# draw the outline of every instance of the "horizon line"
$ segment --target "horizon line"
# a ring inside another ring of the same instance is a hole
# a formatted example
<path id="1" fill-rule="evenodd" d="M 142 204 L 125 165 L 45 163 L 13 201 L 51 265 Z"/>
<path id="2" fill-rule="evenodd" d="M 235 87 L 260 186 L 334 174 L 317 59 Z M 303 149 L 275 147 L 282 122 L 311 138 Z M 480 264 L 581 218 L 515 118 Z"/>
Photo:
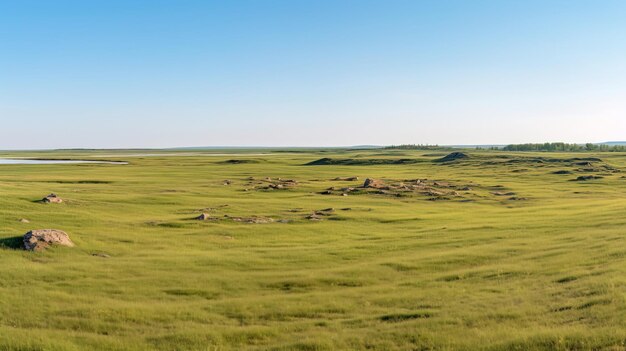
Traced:
<path id="1" fill-rule="evenodd" d="M 235 146 L 187 146 L 165 147 L 114 147 L 108 148 L 80 147 L 58 148 L 11 149 L 0 149 L 0 152 L 33 151 L 101 151 L 144 150 L 167 150 L 171 151 L 195 149 L 201 150 L 236 149 L 352 149 L 383 148 L 392 146 L 411 145 L 417 145 L 438 147 L 461 148 L 492 147 L 503 147 L 509 145 L 536 144 L 553 143 L 559 143 L 563 141 L 556 141 L 554 142 L 519 143 L 491 144 L 487 143 L 483 144 L 412 144 L 392 144 L 380 145 L 368 144 L 344 146 L 323 146 L 319 145 L 315 146 L 243 146 L 239 145 Z M 626 141 L 614 141 L 590 142 L 595 145 L 610 144 L 626 144 Z M 589 142 L 578 143 L 573 142 L 562 142 L 565 143 L 583 145 Z"/>

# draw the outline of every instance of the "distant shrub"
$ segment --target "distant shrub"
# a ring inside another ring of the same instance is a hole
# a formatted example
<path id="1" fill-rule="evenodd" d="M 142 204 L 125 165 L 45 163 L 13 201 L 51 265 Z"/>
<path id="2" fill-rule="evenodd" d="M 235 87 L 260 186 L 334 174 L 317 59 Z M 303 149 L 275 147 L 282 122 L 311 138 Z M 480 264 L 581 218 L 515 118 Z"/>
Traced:
<path id="1" fill-rule="evenodd" d="M 559 142 L 553 143 L 538 143 L 516 144 L 507 145 L 501 149 L 505 151 L 551 151 L 556 152 L 560 151 L 565 152 L 583 152 L 587 151 L 610 152 L 622 152 L 626 151 L 626 146 L 622 145 L 592 144 L 593 143 L 581 144 L 574 144 Z"/>

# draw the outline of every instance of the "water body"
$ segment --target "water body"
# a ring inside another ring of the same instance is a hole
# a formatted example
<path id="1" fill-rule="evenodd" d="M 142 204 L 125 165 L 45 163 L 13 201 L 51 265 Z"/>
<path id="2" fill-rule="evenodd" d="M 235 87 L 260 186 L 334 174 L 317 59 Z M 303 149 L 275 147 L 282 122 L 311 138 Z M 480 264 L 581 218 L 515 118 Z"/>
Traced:
<path id="1" fill-rule="evenodd" d="M 20 164 L 28 165 L 26 164 L 35 165 L 62 164 L 113 164 L 120 165 L 129 164 L 126 162 L 100 161 L 86 160 L 51 160 L 29 159 L 14 159 L 0 158 L 0 165 L 5 164 L 14 164 L 22 165 Z"/>

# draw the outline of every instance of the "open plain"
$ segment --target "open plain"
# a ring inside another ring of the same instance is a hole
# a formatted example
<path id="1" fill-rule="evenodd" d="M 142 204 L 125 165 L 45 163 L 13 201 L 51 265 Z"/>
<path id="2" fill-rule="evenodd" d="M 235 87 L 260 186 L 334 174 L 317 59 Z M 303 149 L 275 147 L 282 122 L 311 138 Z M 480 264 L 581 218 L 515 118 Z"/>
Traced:
<path id="1" fill-rule="evenodd" d="M 624 350 L 626 341 L 626 153 L 536 153 L 460 150 L 463 156 L 444 157 L 453 151 L 304 149 L 296 150 L 255 150 L 177 152 L 97 151 L 4 152 L 0 157 L 124 161 L 129 164 L 0 164 L 0 349 L 5 350 L 444 350 Z M 33 229 L 57 229 L 68 233 L 74 247 L 53 246 L 38 253 L 22 250 L 22 235 Z M 47 204 L 39 200 L 52 193 L 64 201 Z"/>

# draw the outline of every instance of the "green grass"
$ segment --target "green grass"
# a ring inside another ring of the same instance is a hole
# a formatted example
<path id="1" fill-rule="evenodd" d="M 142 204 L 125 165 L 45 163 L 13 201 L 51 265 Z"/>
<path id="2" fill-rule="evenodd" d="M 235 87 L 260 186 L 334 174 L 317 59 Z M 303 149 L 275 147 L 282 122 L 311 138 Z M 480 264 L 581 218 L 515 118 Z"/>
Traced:
<path id="1" fill-rule="evenodd" d="M 303 150 L 252 155 L 241 149 L 238 155 L 209 156 L 204 152 L 160 155 L 151 157 L 127 156 L 137 152 L 83 151 L 3 153 L 4 156 L 126 160 L 129 165 L 0 165 L 0 350 L 518 350 L 624 350 L 626 342 L 626 177 L 626 153 L 511 153 L 469 150 L 470 158 L 446 163 L 431 162 L 445 154 L 406 150 Z M 392 181 L 421 178 L 473 186 L 459 197 L 435 202 L 420 194 L 398 197 L 364 192 L 347 196 L 319 194 L 328 187 L 358 186 L 367 176 Z M 76 246 L 33 253 L 18 250 L 19 238 L 30 229 L 56 228 L 68 232 Z M 245 190 L 248 177 L 296 179 L 300 184 L 291 190 Z M 599 157 L 592 172 L 570 162 L 537 162 L 537 159 L 568 159 L 578 157 Z M 259 216 L 290 221 L 264 224 L 239 223 L 225 218 Z M 336 210 L 321 221 L 308 221 L 304 215 L 330 206 Z M 43 204 L 34 202 L 53 191 L 66 200 L 63 204 Z M 321 158 L 355 161 L 337 165 L 305 165 Z M 204 211 L 224 219 L 216 222 L 190 220 Z M 332 181 L 337 177 L 359 176 L 359 182 Z M 602 179 L 571 181 L 582 175 L 601 175 Z M 389 163 L 392 158 L 416 160 L 408 164 Z M 519 201 L 492 194 L 514 192 Z M 254 162 L 224 162 L 230 160 L 248 160 Z"/>

